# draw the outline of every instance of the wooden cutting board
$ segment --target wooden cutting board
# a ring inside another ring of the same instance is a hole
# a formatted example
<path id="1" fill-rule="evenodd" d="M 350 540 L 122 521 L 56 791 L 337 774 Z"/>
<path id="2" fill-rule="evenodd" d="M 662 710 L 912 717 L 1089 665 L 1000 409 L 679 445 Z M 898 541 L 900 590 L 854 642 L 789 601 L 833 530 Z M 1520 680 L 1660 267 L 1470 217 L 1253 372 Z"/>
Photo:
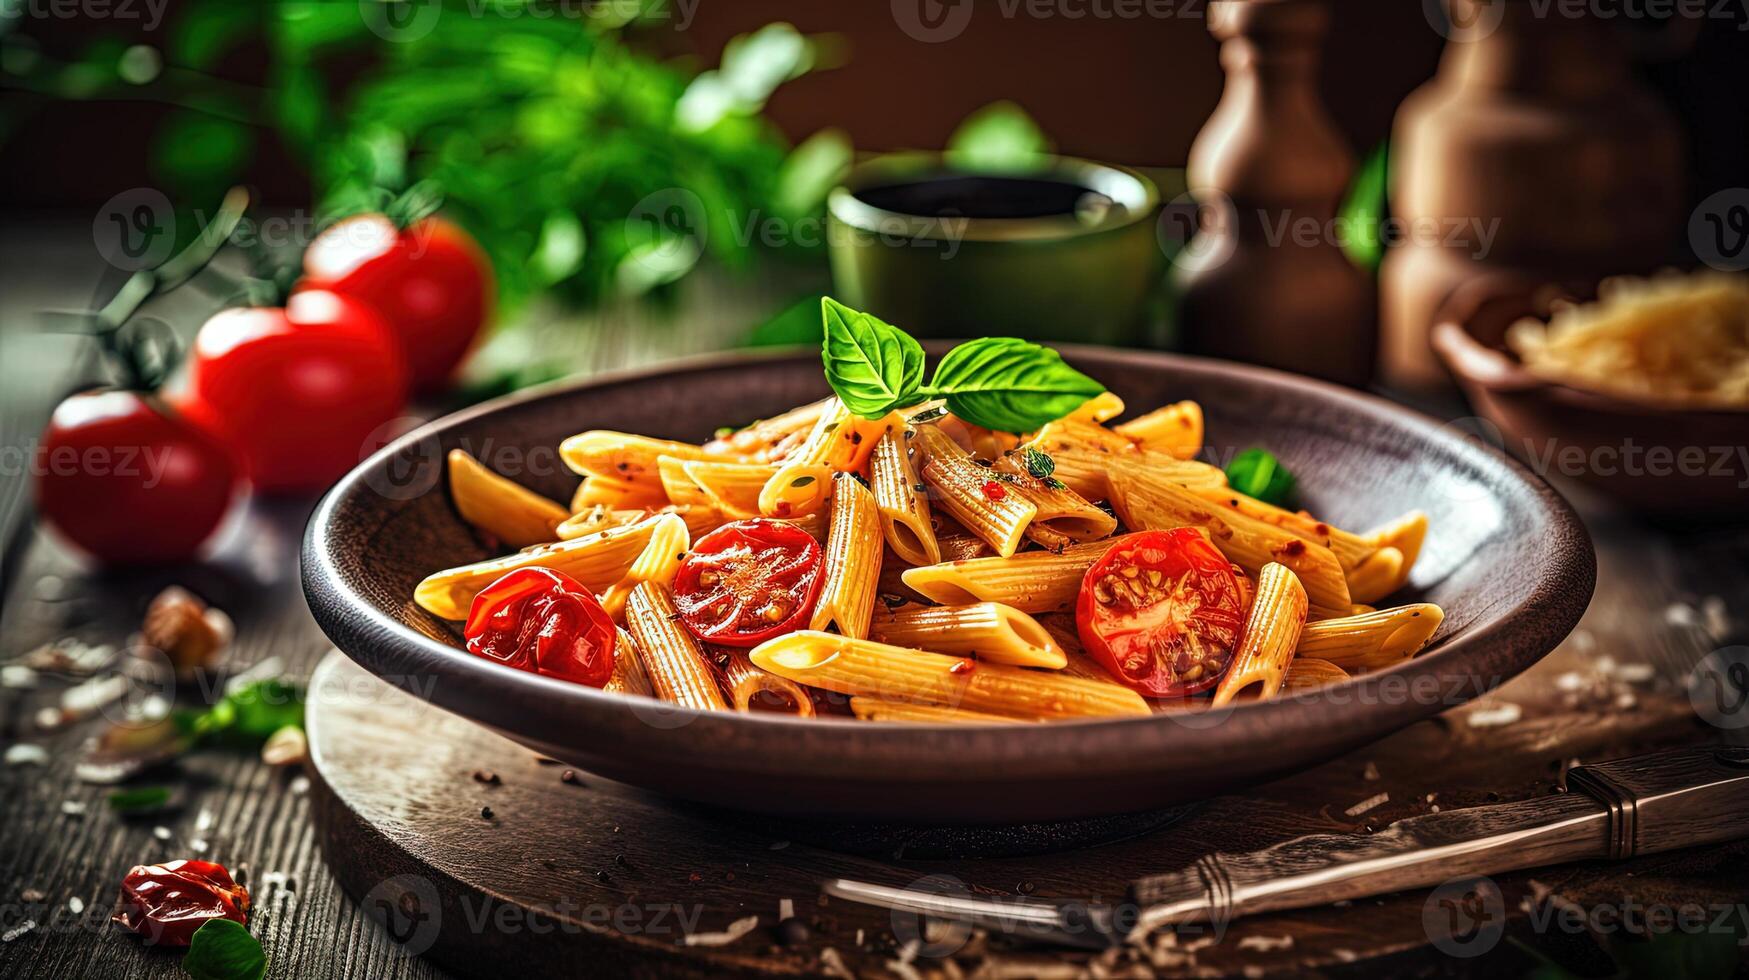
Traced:
<path id="1" fill-rule="evenodd" d="M 1678 693 L 1632 692 L 1615 680 L 1577 691 L 1572 666 L 1550 661 L 1508 689 L 1522 716 L 1512 724 L 1473 725 L 1472 713 L 1499 709 L 1498 698 L 1411 727 L 1351 756 L 1244 794 L 1212 800 L 1193 811 L 1079 825 L 943 833 L 933 828 L 853 827 L 754 819 L 660 799 L 550 762 L 485 729 L 382 684 L 335 652 L 314 673 L 309 713 L 316 814 L 326 861 L 349 895 L 382 923 L 403 951 L 469 974 L 588 972 L 595 975 L 921 975 L 1079 973 L 1096 954 L 1016 945 L 1003 936 L 970 935 L 821 896 L 821 879 L 848 877 L 902 886 L 940 875 L 988 893 L 1122 901 L 1130 879 L 1183 866 L 1202 853 L 1248 849 L 1313 832 L 1365 831 L 1437 806 L 1449 808 L 1556 793 L 1566 766 L 1708 737 Z M 1361 903 L 1239 920 L 1217 934 L 1187 931 L 1165 945 L 1105 953 L 1105 966 L 1170 975 L 1336 973 L 1452 962 L 1449 949 L 1482 956 L 1464 965 L 1535 963 L 1505 936 L 1528 930 L 1522 904 L 1534 891 L 1592 902 L 1679 897 L 1691 901 L 1738 901 L 1749 880 L 1749 848 L 1725 848 L 1500 877 L 1500 905 L 1465 909 L 1418 892 Z M 1596 958 L 1595 943 L 1529 930 L 1531 947 Z M 751 931 L 729 941 L 723 930 L 752 917 Z M 780 914 L 791 909 L 804 928 L 778 926 Z M 903 963 L 907 940 L 924 953 Z"/>

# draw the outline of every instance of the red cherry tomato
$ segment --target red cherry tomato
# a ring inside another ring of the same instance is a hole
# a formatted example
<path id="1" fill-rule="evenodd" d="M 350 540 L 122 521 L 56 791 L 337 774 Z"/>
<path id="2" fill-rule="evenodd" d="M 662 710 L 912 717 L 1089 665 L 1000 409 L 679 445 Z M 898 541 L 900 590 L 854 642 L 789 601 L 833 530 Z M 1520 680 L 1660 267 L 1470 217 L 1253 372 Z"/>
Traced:
<path id="1" fill-rule="evenodd" d="M 1076 612 L 1078 631 L 1085 650 L 1127 686 L 1147 696 L 1172 697 L 1191 695 L 1215 685 L 1229 666 L 1243 620 L 1243 596 L 1231 564 L 1202 533 L 1189 527 L 1165 531 L 1147 531 L 1124 536 L 1088 570 L 1081 585 Z"/>
<path id="2" fill-rule="evenodd" d="M 428 392 L 442 387 L 469 350 L 495 302 L 495 283 L 489 262 L 475 241 L 461 228 L 439 217 L 427 217 L 400 231 L 381 213 L 348 218 L 326 229 L 305 252 L 303 288 L 330 289 L 359 299 L 374 307 L 385 318 L 403 349 L 415 389 Z"/>
<path id="3" fill-rule="evenodd" d="M 234 498 L 238 482 L 236 466 L 224 445 L 150 396 L 131 391 L 99 390 L 70 396 L 55 409 L 34 462 L 37 513 L 74 544 L 104 562 L 120 565 L 170 562 L 190 558 L 218 526 Z"/>
<path id="4" fill-rule="evenodd" d="M 129 871 L 122 882 L 120 903 L 113 917 L 115 922 L 145 937 L 149 943 L 170 946 L 187 946 L 196 930 L 210 920 L 222 917 L 245 924 L 251 901 L 247 890 L 235 883 L 224 867 L 214 863 L 196 860 L 177 860 L 160 865 L 136 866 Z"/>
<path id="5" fill-rule="evenodd" d="M 189 358 L 189 387 L 183 410 L 232 446 L 254 486 L 269 493 L 323 490 L 378 446 L 366 443 L 400 413 L 406 396 L 407 367 L 380 316 L 356 299 L 325 291 L 303 291 L 291 297 L 284 308 L 238 308 L 221 311 L 201 328 Z"/>
<path id="6" fill-rule="evenodd" d="M 493 582 L 474 599 L 464 629 L 469 652 L 524 670 L 598 688 L 606 684 L 614 669 L 617 640 L 616 626 L 594 595 L 569 575 L 537 566 L 518 569 Z"/>
<path id="7" fill-rule="evenodd" d="M 822 586 L 822 550 L 813 537 L 791 522 L 757 519 L 729 523 L 700 539 L 678 571 L 672 588 L 682 623 L 696 635 L 711 642 L 730 646 L 751 647 L 770 637 L 802 628 L 809 618 Z"/>

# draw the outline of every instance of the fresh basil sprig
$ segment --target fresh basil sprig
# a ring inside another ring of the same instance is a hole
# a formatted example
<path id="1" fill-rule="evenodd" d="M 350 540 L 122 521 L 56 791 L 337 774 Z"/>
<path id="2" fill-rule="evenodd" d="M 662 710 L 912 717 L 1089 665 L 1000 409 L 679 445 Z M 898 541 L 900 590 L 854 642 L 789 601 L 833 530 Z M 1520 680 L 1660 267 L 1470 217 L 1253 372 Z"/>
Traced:
<path id="1" fill-rule="evenodd" d="M 974 424 L 997 431 L 1016 433 L 1031 431 L 1064 416 L 1105 390 L 1099 383 L 1068 366 L 1054 350 L 1016 338 L 983 338 L 955 346 L 938 364 L 932 382 L 923 385 L 923 355 L 921 345 L 900 329 L 827 297 L 821 301 L 824 326 L 823 362 L 828 383 L 849 409 L 864 418 L 879 418 L 891 411 L 930 398 L 944 398 L 949 412 Z"/>
<path id="2" fill-rule="evenodd" d="M 228 918 L 216 918 L 208 921 L 195 931 L 182 964 L 184 971 L 195 980 L 261 980 L 266 971 L 266 957 L 260 942 L 242 925 Z"/>

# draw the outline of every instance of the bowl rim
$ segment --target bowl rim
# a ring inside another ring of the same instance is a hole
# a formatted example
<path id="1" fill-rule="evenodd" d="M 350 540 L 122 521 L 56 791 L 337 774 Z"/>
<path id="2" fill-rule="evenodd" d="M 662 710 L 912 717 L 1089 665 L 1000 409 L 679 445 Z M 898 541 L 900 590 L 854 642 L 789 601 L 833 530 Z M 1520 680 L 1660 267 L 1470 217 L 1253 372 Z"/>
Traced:
<path id="1" fill-rule="evenodd" d="M 1372 705 L 1366 740 L 1477 698 L 1539 660 L 1575 627 L 1592 597 L 1597 567 L 1589 533 L 1563 497 L 1527 467 L 1491 446 L 1461 438 L 1436 418 L 1376 396 L 1282 371 L 1207 358 L 1130 349 L 1061 344 L 1056 346 L 1071 363 L 1148 363 L 1300 393 L 1443 444 L 1479 467 L 1508 472 L 1551 529 L 1564 529 L 1548 559 L 1549 569 L 1506 615 L 1449 638 L 1437 651 L 1315 690 L 1195 713 L 1211 722 L 1188 724 L 1171 712 L 1132 717 L 1069 720 L 1037 725 L 943 725 L 899 723 L 874 726 L 850 719 L 795 718 L 764 713 L 708 712 L 614 694 L 490 663 L 408 627 L 349 587 L 335 558 L 333 523 L 351 496 L 370 492 L 366 479 L 390 458 L 443 433 L 516 406 L 592 390 L 738 366 L 774 365 L 818 356 L 812 347 L 709 353 L 532 387 L 435 419 L 399 437 L 364 460 L 324 495 L 308 521 L 300 562 L 306 600 L 317 623 L 340 650 L 391 683 L 439 670 L 457 682 L 414 694 L 525 741 L 565 745 L 547 734 L 574 729 L 579 717 L 635 723 L 645 738 L 665 739 L 670 726 L 651 726 L 646 718 L 656 710 L 678 730 L 719 737 L 686 737 L 693 763 L 728 750 L 742 769 L 763 768 L 798 776 L 824 772 L 838 779 L 858 778 L 842 766 L 841 750 L 854 738 L 869 781 L 886 783 L 895 778 L 881 763 L 904 764 L 908 783 L 968 779 L 964 759 L 976 758 L 980 782 L 1133 775 L 1153 753 L 1183 753 L 1190 742 L 1201 753 L 1223 745 L 1254 744 L 1259 752 L 1282 739 L 1326 739 L 1363 705 Z M 782 738 L 794 752 L 782 760 L 745 759 L 746 738 Z M 1438 702 L 1385 693 L 1385 685 L 1408 691 L 1419 683 L 1457 691 Z M 1088 754 L 1085 745 L 1096 732 L 1128 747 L 1122 754 Z M 459 700 L 500 705 L 495 712 L 456 707 Z M 434 696 L 457 687 L 481 693 L 455 699 Z"/>

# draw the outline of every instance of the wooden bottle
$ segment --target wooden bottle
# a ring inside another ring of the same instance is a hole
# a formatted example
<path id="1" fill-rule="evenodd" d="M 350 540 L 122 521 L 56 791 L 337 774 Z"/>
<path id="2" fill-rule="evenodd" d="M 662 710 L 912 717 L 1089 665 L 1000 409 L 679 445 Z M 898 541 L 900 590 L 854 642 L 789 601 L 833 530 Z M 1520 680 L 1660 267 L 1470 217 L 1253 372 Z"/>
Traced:
<path id="1" fill-rule="evenodd" d="M 1496 0 L 1452 0 L 1455 25 L 1436 76 L 1405 99 L 1394 121 L 1392 151 L 1392 221 L 1435 233 L 1409 236 L 1388 251 L 1380 271 L 1381 375 L 1397 388 L 1441 387 L 1449 381 L 1428 346 L 1429 323 L 1444 300 L 1463 282 L 1495 272 L 1580 285 L 1609 275 L 1650 271 L 1667 260 L 1682 228 L 1683 152 L 1674 119 L 1629 73 L 1628 33 L 1583 10 L 1558 17 L 1539 11 L 1534 4 Z"/>
<path id="2" fill-rule="evenodd" d="M 1208 6 L 1209 30 L 1219 39 L 1226 82 L 1221 99 L 1192 146 L 1188 170 L 1189 189 L 1203 211 L 1201 229 L 1174 263 L 1178 320 L 1186 348 L 1195 353 L 1247 361 L 1361 386 L 1371 377 L 1375 332 L 1374 293 L 1370 277 L 1351 263 L 1342 250 L 1334 217 L 1355 164 L 1316 95 L 1318 47 L 1328 25 L 1328 7 L 1315 0 L 1218 0 Z"/>

